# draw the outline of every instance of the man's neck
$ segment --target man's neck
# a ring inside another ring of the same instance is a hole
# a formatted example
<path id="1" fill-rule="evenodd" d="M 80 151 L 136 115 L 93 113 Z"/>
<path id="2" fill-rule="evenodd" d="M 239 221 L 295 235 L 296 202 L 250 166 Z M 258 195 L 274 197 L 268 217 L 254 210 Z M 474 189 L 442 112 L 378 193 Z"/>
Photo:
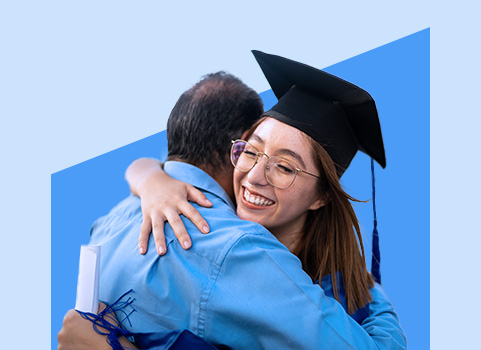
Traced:
<path id="1" fill-rule="evenodd" d="M 232 201 L 234 203 L 236 203 L 234 193 L 232 179 L 232 175 L 216 175 L 218 176 L 213 176 L 213 177 L 225 191 Z"/>
<path id="2" fill-rule="evenodd" d="M 229 166 L 226 169 L 213 171 L 215 170 L 206 166 L 191 164 L 204 171 L 212 177 L 225 191 L 234 204 L 236 203 L 234 194 L 233 185 L 233 167 Z M 175 157 L 168 157 L 167 160 L 183 162 L 188 163 L 179 158 L 174 156 Z"/>

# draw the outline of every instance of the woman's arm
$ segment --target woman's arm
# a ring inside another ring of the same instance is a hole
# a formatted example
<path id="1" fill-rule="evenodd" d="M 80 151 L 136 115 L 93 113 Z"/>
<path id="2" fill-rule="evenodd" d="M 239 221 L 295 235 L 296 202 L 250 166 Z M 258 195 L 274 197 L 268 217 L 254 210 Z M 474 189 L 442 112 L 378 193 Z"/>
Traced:
<path id="1" fill-rule="evenodd" d="M 201 232 L 208 233 L 210 229 L 207 223 L 198 212 L 188 201 L 194 202 L 205 207 L 211 207 L 212 204 L 201 191 L 190 185 L 172 178 L 162 170 L 162 163 L 154 159 L 146 158 L 140 158 L 132 163 L 127 170 L 125 176 L 132 193 L 140 197 L 143 219 L 139 240 L 139 251 L 142 255 L 146 253 L 150 234 L 152 231 L 157 251 L 160 255 L 166 254 L 166 247 L 164 229 L 164 225 L 167 220 L 175 233 L 185 250 L 191 247 L 191 240 L 180 217 L 181 214 L 191 220 Z"/>

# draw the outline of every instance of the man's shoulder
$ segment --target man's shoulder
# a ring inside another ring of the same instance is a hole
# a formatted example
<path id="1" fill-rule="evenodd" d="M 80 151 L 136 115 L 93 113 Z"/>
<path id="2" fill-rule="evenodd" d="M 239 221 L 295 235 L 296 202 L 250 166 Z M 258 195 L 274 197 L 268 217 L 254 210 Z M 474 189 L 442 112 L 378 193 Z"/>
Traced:
<path id="1" fill-rule="evenodd" d="M 129 196 L 120 202 L 114 207 L 112 209 L 108 215 L 114 215 L 122 217 L 126 219 L 141 219 L 142 212 L 141 209 L 141 199 L 134 195 L 130 194 Z"/>
<path id="2" fill-rule="evenodd" d="M 209 225 L 210 229 L 210 234 L 201 234 L 190 221 L 184 220 L 188 231 L 192 238 L 193 243 L 192 250 L 196 253 L 212 261 L 212 262 L 221 264 L 225 258 L 239 243 L 239 241 L 251 241 L 265 240 L 270 241 L 274 244 L 280 244 L 276 238 L 265 228 L 261 225 L 253 222 L 240 219 L 230 207 L 224 203 L 216 202 L 214 198 L 209 198 L 215 205 L 211 208 L 204 208 L 197 206 L 196 207 Z M 166 230 L 166 232 L 174 241 L 172 230 Z"/>
<path id="3" fill-rule="evenodd" d="M 93 231 L 94 231 L 107 226 L 115 222 L 126 222 L 142 224 L 142 215 L 140 198 L 134 195 L 130 195 L 120 202 L 114 207 L 110 211 L 109 213 L 97 219 L 93 224 L 91 230 L 91 235 Z"/>
<path id="4" fill-rule="evenodd" d="M 215 233 L 230 239 L 234 236 L 251 235 L 263 235 L 272 236 L 272 234 L 263 226 L 257 223 L 240 219 L 232 208 L 220 198 L 216 198 L 208 193 L 205 192 L 206 196 L 213 204 L 213 208 L 206 208 L 193 204 L 199 212 L 207 221 L 211 229 L 211 233 Z"/>

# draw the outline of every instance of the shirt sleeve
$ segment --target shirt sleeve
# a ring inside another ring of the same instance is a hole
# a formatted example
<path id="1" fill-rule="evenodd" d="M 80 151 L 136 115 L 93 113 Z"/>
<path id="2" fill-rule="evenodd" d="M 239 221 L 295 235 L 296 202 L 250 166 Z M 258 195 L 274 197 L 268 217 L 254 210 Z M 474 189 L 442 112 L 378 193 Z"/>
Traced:
<path id="1" fill-rule="evenodd" d="M 362 325 L 363 329 L 373 338 L 380 349 L 407 349 L 407 342 L 405 334 L 400 324 L 398 316 L 386 295 L 383 288 L 380 284 L 375 283 L 375 287 L 371 289 L 371 295 L 373 299 L 369 306 L 369 316 L 363 320 Z"/>
<path id="2" fill-rule="evenodd" d="M 375 290 L 376 300 L 380 301 L 379 308 L 375 305 L 372 315 L 366 322 L 367 331 L 351 318 L 337 301 L 325 295 L 324 291 L 318 285 L 314 285 L 309 277 L 302 269 L 300 261 L 275 239 L 266 235 L 244 235 L 235 242 L 219 264 L 211 285 L 202 295 L 199 326 L 201 336 L 214 335 L 214 344 L 223 344 L 236 349 L 251 349 L 255 348 L 276 349 L 398 349 L 397 345 L 384 338 L 379 330 L 382 325 L 374 322 L 377 314 L 382 314 L 381 299 Z M 387 322 L 389 326 L 386 333 L 393 329 L 393 323 Z M 392 321 L 396 320 L 390 316 Z"/>

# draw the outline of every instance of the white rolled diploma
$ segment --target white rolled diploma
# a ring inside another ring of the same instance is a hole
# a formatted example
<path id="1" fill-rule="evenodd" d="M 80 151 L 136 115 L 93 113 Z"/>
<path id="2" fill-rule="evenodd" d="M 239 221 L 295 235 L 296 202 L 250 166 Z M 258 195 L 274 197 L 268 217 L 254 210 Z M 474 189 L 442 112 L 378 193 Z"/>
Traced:
<path id="1" fill-rule="evenodd" d="M 100 251 L 100 246 L 94 245 L 82 245 L 80 255 L 76 303 L 75 310 L 97 314 L 99 302 L 98 298 L 99 284 Z"/>

